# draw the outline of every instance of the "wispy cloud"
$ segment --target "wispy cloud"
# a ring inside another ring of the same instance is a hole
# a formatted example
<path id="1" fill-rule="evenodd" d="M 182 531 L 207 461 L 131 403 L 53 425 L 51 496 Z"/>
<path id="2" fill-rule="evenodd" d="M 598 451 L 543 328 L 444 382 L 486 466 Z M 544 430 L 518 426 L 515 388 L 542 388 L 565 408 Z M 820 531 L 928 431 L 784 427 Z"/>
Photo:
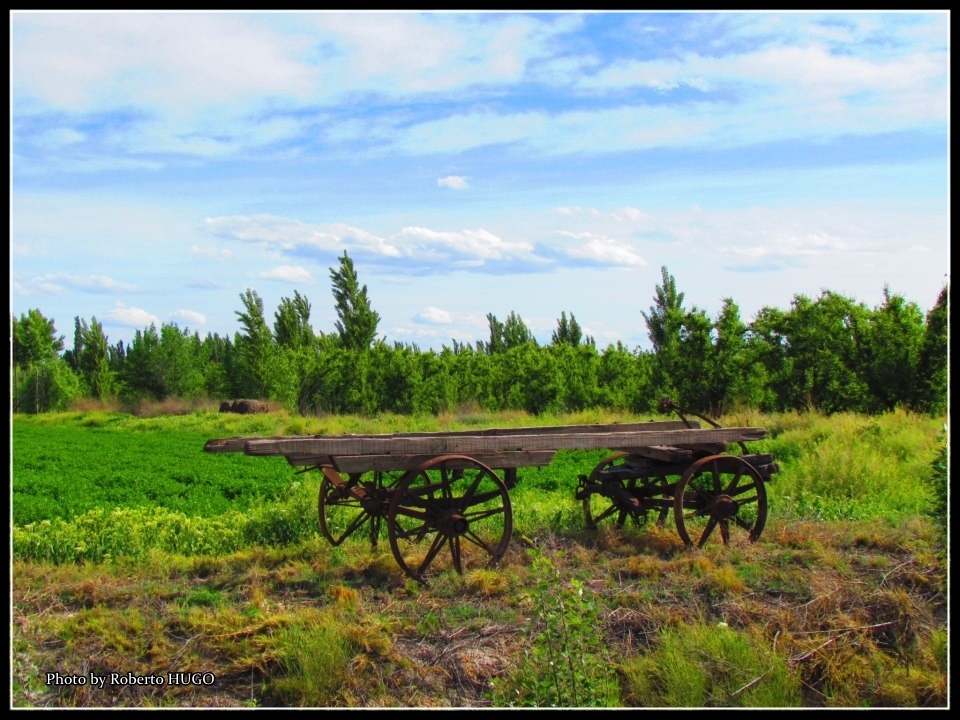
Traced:
<path id="1" fill-rule="evenodd" d="M 314 284 L 313 278 L 307 270 L 301 267 L 283 265 L 255 274 L 256 277 L 295 284 Z"/>
<path id="2" fill-rule="evenodd" d="M 195 328 L 205 326 L 207 321 L 206 317 L 203 313 L 195 311 L 183 309 L 178 309 L 169 315 L 175 321 L 179 321 L 178 325 L 182 323 L 189 327 Z"/>
<path id="3" fill-rule="evenodd" d="M 564 231 L 559 234 L 577 240 L 576 244 L 560 248 L 559 252 L 571 258 L 606 265 L 636 266 L 643 267 L 649 263 L 628 245 L 622 242 L 610 237 L 588 233 L 573 233 Z"/>
<path id="4" fill-rule="evenodd" d="M 437 180 L 437 184 L 444 187 L 448 187 L 455 190 L 466 189 L 468 186 L 468 178 L 461 176 L 446 176 Z"/>
<path id="5" fill-rule="evenodd" d="M 435 307 L 426 307 L 414 316 L 414 321 L 432 325 L 449 325 L 453 323 L 454 317 L 452 313 Z"/>
<path id="6" fill-rule="evenodd" d="M 30 287 L 42 292 L 55 293 L 61 293 L 70 290 L 99 294 L 106 294 L 118 292 L 133 292 L 138 288 L 134 285 L 114 280 L 113 278 L 103 275 L 91 275 L 81 276 L 62 273 L 51 273 L 35 277 L 29 282 Z"/>

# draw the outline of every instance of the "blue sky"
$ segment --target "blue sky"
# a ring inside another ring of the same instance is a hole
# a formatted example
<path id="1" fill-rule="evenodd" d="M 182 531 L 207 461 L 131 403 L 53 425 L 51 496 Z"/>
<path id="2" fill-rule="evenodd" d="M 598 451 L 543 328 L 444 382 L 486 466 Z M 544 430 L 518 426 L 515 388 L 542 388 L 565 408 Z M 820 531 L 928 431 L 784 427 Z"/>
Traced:
<path id="1" fill-rule="evenodd" d="M 269 322 L 282 299 L 298 291 L 311 302 L 314 331 L 336 332 L 330 273 L 346 250 L 381 317 L 379 336 L 427 349 L 488 339 L 487 314 L 517 313 L 544 344 L 564 311 L 603 347 L 614 342 L 649 349 L 645 320 L 665 265 L 686 299 L 714 319 L 729 296 L 748 323 L 763 306 L 789 309 L 793 296 L 831 290 L 877 308 L 886 288 L 929 311 L 949 277 L 949 12 L 881 13 L 462 13 L 11 12 L 11 314 L 40 309 L 72 346 L 74 317 L 101 322 L 112 345 L 155 323 L 233 337 L 246 288 L 261 295 Z"/>

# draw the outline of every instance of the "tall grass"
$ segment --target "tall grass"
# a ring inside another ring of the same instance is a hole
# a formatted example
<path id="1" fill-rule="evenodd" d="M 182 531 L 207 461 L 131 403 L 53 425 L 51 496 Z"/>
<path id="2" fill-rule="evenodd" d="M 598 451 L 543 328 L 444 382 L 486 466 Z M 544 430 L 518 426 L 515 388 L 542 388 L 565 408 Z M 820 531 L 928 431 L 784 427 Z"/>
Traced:
<path id="1" fill-rule="evenodd" d="M 627 686 L 626 696 L 630 704 L 662 708 L 706 707 L 781 708 L 802 707 L 799 676 L 791 670 L 785 657 L 776 653 L 767 638 L 755 637 L 752 630 L 732 628 L 725 623 L 709 624 L 701 623 L 665 628 L 651 652 L 633 655 L 622 664 L 621 670 Z"/>
<path id="2" fill-rule="evenodd" d="M 282 459 L 203 453 L 203 444 L 209 438 L 253 435 L 366 433 L 460 429 L 471 422 L 470 415 L 441 418 L 359 417 L 292 418 L 282 413 L 246 417 L 200 410 L 187 415 L 147 418 L 100 411 L 14 417 L 13 433 L 13 548 L 16 559 L 71 562 L 123 556 L 142 559 L 151 549 L 186 555 L 218 554 L 252 546 L 279 546 L 317 537 L 316 502 L 317 474 L 300 475 Z M 879 416 L 841 414 L 828 417 L 810 413 L 721 418 L 724 425 L 745 424 L 768 427 L 768 438 L 750 444 L 750 451 L 773 453 L 781 469 L 767 485 L 770 519 L 879 519 L 894 523 L 929 513 L 931 506 L 944 508 L 946 483 L 935 481 L 944 451 L 943 420 L 898 411 Z M 602 451 L 559 451 L 546 468 L 520 468 L 518 485 L 511 491 L 515 533 L 576 532 L 583 528 L 583 510 L 573 497 L 579 473 L 587 473 L 607 454 Z M 483 416 L 483 427 L 527 425 L 532 418 L 515 413 L 499 422 L 497 416 Z M 602 421 L 603 417 L 579 415 L 550 417 L 555 425 Z M 347 543 L 368 544 L 368 538 L 358 536 Z"/>
<path id="3" fill-rule="evenodd" d="M 276 697 L 276 704 L 284 706 L 321 708 L 334 706 L 337 694 L 349 671 L 349 663 L 357 649 L 345 631 L 345 624 L 331 611 L 322 611 L 314 613 L 304 613 L 289 625 L 278 630 L 272 642 L 274 652 L 278 659 L 283 675 L 270 683 L 270 694 Z"/>
<path id="4" fill-rule="evenodd" d="M 829 416 L 793 413 L 769 418 L 771 439 L 762 441 L 764 449 L 773 453 L 781 469 L 773 478 L 768 489 L 771 500 L 771 512 L 778 516 L 823 520 L 856 520 L 883 517 L 893 522 L 923 514 L 930 503 L 931 464 L 939 450 L 937 436 L 943 420 L 897 410 L 880 416 L 841 414 Z"/>

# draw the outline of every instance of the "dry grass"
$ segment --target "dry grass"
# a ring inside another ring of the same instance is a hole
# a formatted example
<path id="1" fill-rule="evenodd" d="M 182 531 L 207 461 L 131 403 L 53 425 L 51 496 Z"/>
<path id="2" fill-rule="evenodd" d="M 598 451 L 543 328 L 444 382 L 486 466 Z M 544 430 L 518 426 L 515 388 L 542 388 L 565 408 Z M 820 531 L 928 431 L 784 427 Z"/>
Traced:
<path id="1" fill-rule="evenodd" d="M 386 551 L 373 554 L 361 543 L 336 549 L 338 562 L 328 562 L 334 550 L 318 542 L 267 552 L 251 551 L 217 559 L 155 558 L 136 567 L 118 565 L 58 566 L 15 564 L 13 578 L 14 707 L 235 707 L 311 704 L 296 698 L 325 697 L 331 707 L 488 707 L 490 682 L 507 674 L 527 650 L 523 632 L 533 601 L 528 544 L 550 557 L 562 578 L 577 578 L 603 605 L 597 631 L 612 654 L 625 664 L 656 654 L 664 631 L 725 623 L 782 660 L 799 678 L 805 707 L 944 707 L 948 706 L 946 658 L 946 559 L 932 550 L 925 523 L 893 528 L 874 523 L 771 523 L 760 542 L 747 548 L 685 551 L 667 528 L 628 534 L 549 535 L 514 543 L 501 567 L 460 576 L 442 574 L 426 589 L 401 574 Z M 333 627 L 352 653 L 336 688 L 320 696 L 307 693 L 290 670 L 290 637 L 307 637 L 317 622 Z M 212 672 L 213 685 L 89 687 L 45 684 L 47 672 L 64 675 L 165 675 L 170 672 Z M 649 704 L 625 691 L 626 704 Z"/>

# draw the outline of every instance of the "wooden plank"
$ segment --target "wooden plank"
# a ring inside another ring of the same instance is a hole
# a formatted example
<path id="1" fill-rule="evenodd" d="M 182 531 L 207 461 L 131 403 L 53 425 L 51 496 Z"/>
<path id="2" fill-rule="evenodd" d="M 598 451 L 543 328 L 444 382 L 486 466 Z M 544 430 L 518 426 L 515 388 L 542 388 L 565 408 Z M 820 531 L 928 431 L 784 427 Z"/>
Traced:
<path id="1" fill-rule="evenodd" d="M 262 439 L 262 436 L 244 436 L 242 437 L 236 437 L 208 440 L 204 447 L 204 451 L 210 453 L 244 452 L 247 440 Z"/>
<path id="2" fill-rule="evenodd" d="M 627 451 L 634 455 L 638 455 L 643 457 L 660 461 L 677 463 L 692 460 L 693 456 L 693 450 L 671 446 L 650 446 L 644 447 L 631 448 Z"/>
<path id="3" fill-rule="evenodd" d="M 285 456 L 290 465 L 298 466 L 331 465 L 341 472 L 348 473 L 379 471 L 403 471 L 413 469 L 435 456 L 429 455 L 360 455 L 340 456 L 318 455 L 301 455 L 289 454 Z M 543 467 L 549 464 L 556 453 L 551 450 L 546 451 L 507 451 L 499 453 L 472 455 L 471 457 L 493 469 L 525 467 Z"/>
<path id="4" fill-rule="evenodd" d="M 725 443 L 762 439 L 767 431 L 763 428 L 739 428 L 713 429 L 650 430 L 615 432 L 538 433 L 527 435 L 495 435 L 491 436 L 430 434 L 421 436 L 291 436 L 277 439 L 267 438 L 246 441 L 245 453 L 249 455 L 327 455 L 333 456 L 358 455 L 429 455 L 456 454 L 475 455 L 513 450 L 612 449 L 646 447 L 662 445 L 693 445 L 707 443 Z"/>
<path id="5" fill-rule="evenodd" d="M 624 449 L 631 454 L 666 462 L 677 462 L 692 461 L 695 456 L 699 457 L 725 453 L 728 448 L 728 443 L 698 443 L 672 446 L 655 446 L 628 448 Z"/>
<path id="6" fill-rule="evenodd" d="M 322 435 L 308 436 L 247 436 L 208 440 L 204 447 L 204 451 L 213 453 L 228 452 L 244 452 L 247 440 L 260 440 L 277 441 L 292 438 L 364 438 L 383 439 L 433 437 L 494 437 L 520 435 L 539 435 L 645 431 L 654 430 L 676 430 L 689 428 L 683 421 L 648 421 L 646 422 L 551 426 L 530 426 L 514 428 L 496 428 L 458 431 L 418 432 L 383 434 L 348 434 L 333 436 Z M 699 422 L 690 421 L 694 429 L 699 428 Z"/>

